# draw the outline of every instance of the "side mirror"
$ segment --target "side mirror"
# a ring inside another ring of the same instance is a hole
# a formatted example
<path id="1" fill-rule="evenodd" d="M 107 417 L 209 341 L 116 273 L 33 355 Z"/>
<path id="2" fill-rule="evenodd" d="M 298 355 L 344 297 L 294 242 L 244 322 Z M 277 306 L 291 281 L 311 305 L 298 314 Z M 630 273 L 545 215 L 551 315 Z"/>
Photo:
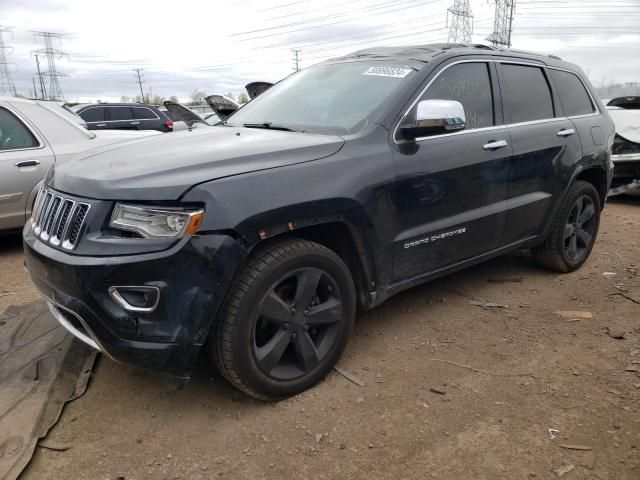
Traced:
<path id="1" fill-rule="evenodd" d="M 424 100 L 419 102 L 416 109 L 416 119 L 414 124 L 405 124 L 400 127 L 403 136 L 407 139 L 413 140 L 417 138 L 463 130 L 466 126 L 466 119 L 464 108 L 461 103 L 457 101 L 433 99 L 431 100 Z"/>

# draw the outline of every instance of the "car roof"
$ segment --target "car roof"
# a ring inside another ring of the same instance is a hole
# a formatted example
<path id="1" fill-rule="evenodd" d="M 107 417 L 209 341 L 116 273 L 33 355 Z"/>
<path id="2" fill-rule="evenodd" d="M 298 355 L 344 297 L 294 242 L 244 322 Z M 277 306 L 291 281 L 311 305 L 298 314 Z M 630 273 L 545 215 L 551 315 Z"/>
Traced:
<path id="1" fill-rule="evenodd" d="M 83 104 L 81 108 L 102 106 L 106 107 L 113 106 L 126 106 L 130 107 L 134 106 L 138 107 L 159 108 L 155 105 L 145 104 L 141 103 L 127 102 L 129 103 L 124 102 L 116 103 L 117 102 L 112 103 L 108 103 L 104 102 L 105 103 L 97 103 Z"/>
<path id="2" fill-rule="evenodd" d="M 356 51 L 343 56 L 328 60 L 322 63 L 332 63 L 344 61 L 355 61 L 388 60 L 402 61 L 418 69 L 436 57 L 447 55 L 451 57 L 455 56 L 483 54 L 500 57 L 526 58 L 543 62 L 550 65 L 561 66 L 572 65 L 553 55 L 546 55 L 520 50 L 500 48 L 488 45 L 476 44 L 435 43 L 422 45 L 404 46 L 374 47 Z"/>

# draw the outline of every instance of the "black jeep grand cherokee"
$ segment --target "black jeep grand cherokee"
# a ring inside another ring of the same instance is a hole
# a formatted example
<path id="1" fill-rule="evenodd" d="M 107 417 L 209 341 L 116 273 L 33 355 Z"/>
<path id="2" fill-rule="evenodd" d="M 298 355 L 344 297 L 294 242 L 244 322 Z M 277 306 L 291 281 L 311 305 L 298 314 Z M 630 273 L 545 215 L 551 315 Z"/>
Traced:
<path id="1" fill-rule="evenodd" d="M 216 127 L 107 147 L 51 169 L 24 234 L 26 265 L 33 282 L 48 301 L 54 316 L 78 337 L 116 359 L 173 376 L 181 384 L 189 378 L 198 351 L 205 345 L 222 374 L 235 386 L 255 397 L 274 400 L 297 393 L 317 383 L 338 360 L 352 331 L 356 308 L 373 308 L 397 292 L 514 249 L 531 248 L 536 262 L 563 273 L 583 265 L 593 247 L 612 172 L 610 157 L 615 127 L 580 69 L 553 57 L 473 46 L 429 45 L 365 50 L 303 70 L 271 88 Z"/>

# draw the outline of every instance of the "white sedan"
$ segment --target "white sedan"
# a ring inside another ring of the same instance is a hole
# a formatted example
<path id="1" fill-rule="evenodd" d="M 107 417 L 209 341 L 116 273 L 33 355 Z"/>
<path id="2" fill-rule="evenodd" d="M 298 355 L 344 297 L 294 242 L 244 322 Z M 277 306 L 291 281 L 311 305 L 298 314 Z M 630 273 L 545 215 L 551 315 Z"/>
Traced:
<path id="1" fill-rule="evenodd" d="M 162 133 L 153 131 L 89 131 L 81 118 L 66 108 L 54 102 L 37 100 L 29 100 L 11 97 L 0 97 L 0 233 L 21 228 L 31 213 L 31 209 L 38 188 L 49 168 L 55 163 L 62 162 L 81 152 L 109 144 L 137 139 Z"/>

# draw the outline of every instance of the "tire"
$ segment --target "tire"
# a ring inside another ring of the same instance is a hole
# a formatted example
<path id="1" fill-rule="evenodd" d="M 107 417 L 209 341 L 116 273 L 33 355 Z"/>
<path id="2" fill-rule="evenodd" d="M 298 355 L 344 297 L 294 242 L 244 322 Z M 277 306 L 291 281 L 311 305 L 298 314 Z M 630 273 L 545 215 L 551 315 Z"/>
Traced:
<path id="1" fill-rule="evenodd" d="M 257 399 L 273 401 L 289 397 L 307 389 L 319 382 L 333 367 L 343 352 L 353 328 L 356 308 L 356 295 L 353 281 L 348 269 L 338 255 L 321 245 L 307 240 L 292 239 L 278 242 L 253 254 L 234 282 L 217 323 L 209 338 L 209 352 L 220 373 L 235 387 Z"/>
<path id="2" fill-rule="evenodd" d="M 551 230 L 543 244 L 531 250 L 532 256 L 538 264 L 549 269 L 565 273 L 574 271 L 581 267 L 588 258 L 594 246 L 599 227 L 601 208 L 600 197 L 594 186 L 588 182 L 576 181 L 570 188 L 554 221 Z"/>

